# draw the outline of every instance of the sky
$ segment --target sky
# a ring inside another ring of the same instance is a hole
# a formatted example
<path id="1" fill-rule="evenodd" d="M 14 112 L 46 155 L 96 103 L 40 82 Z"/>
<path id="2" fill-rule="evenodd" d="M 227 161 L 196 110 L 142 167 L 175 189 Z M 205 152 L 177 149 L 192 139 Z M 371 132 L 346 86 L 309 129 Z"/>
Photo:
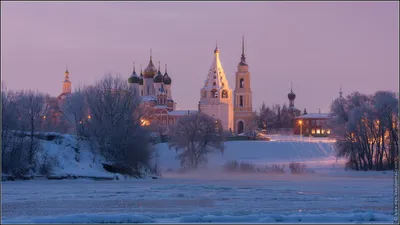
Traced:
<path id="1" fill-rule="evenodd" d="M 73 87 L 82 84 L 92 84 L 103 77 L 105 73 L 119 74 L 127 79 L 132 72 L 133 62 L 135 62 L 137 71 L 147 66 L 151 47 L 155 64 L 168 64 L 168 73 L 172 79 L 172 94 L 178 109 L 197 109 L 200 93 L 213 59 L 213 51 L 217 41 L 220 52 L 220 57 L 230 88 L 234 88 L 234 77 L 240 60 L 242 35 L 245 35 L 245 51 L 251 75 L 251 85 L 253 96 L 253 110 L 259 109 L 263 101 L 267 105 L 288 103 L 287 95 L 290 91 L 291 81 L 296 95 L 295 106 L 302 110 L 306 107 L 308 112 L 328 112 L 332 100 L 336 98 L 342 84 L 344 95 L 356 91 L 372 95 L 377 90 L 399 91 L 399 2 L 391 2 L 126 2 L 56 2 L 1 2 L 1 78 L 9 89 L 36 89 L 54 96 L 61 93 L 65 69 L 67 63 Z"/>

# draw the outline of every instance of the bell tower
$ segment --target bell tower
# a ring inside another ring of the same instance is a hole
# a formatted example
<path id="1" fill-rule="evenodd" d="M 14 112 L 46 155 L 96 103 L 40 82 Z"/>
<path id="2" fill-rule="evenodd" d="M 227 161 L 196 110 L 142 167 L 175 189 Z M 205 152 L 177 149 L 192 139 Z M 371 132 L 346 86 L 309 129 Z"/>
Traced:
<path id="1" fill-rule="evenodd" d="M 237 134 L 245 133 L 251 130 L 253 126 L 254 120 L 254 114 L 252 110 L 252 102 L 251 79 L 248 64 L 246 63 L 245 50 L 244 35 L 242 38 L 242 50 L 241 59 L 238 65 L 238 69 L 235 75 L 234 103 L 234 132 Z"/>
<path id="2" fill-rule="evenodd" d="M 71 94 L 71 83 L 69 79 L 69 74 L 68 67 L 67 65 L 66 70 L 64 74 L 65 78 L 63 82 L 62 93 L 63 94 Z"/>

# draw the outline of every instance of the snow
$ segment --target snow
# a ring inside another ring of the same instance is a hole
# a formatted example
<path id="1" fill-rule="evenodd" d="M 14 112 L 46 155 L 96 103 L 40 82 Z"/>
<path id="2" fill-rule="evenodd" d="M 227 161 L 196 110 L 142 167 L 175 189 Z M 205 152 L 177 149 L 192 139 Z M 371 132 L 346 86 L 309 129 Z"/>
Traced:
<path id="1" fill-rule="evenodd" d="M 169 115 L 178 116 L 182 116 L 192 114 L 194 114 L 198 112 L 195 110 L 175 110 L 173 111 L 168 112 Z"/>
<path id="2" fill-rule="evenodd" d="M 37 180 L 2 182 L 2 223 L 181 223 L 317 223 L 393 223 L 393 175 L 391 171 L 360 172 L 343 170 L 344 159 L 336 159 L 333 143 L 327 140 L 315 141 L 297 141 L 288 136 L 272 136 L 275 141 L 238 141 L 226 142 L 224 154 L 219 153 L 209 156 L 208 166 L 191 173 L 165 172 L 169 169 L 179 169 L 179 162 L 176 158 L 176 153 L 165 143 L 157 144 L 160 166 L 163 171 L 163 179 L 107 180 L 100 181 L 86 180 Z M 108 174 L 101 168 L 100 157 L 94 161 L 86 143 L 82 144 L 81 162 L 77 163 L 74 158 L 74 150 L 69 146 L 74 144 L 73 136 L 64 135 L 65 139 L 62 144 L 47 141 L 45 147 L 50 154 L 59 157 L 61 166 L 57 172 L 62 175 L 67 173 L 103 176 Z M 270 174 L 258 173 L 248 174 L 223 172 L 222 165 L 231 160 L 237 160 L 241 162 L 249 162 L 261 167 L 272 164 L 287 164 L 291 162 L 302 162 L 315 172 L 296 175 L 286 171 L 282 174 Z"/>
<path id="3" fill-rule="evenodd" d="M 296 118 L 303 119 L 326 119 L 330 116 L 329 115 L 328 113 L 310 113 L 305 115 L 304 115 L 296 117 Z"/>
<path id="4" fill-rule="evenodd" d="M 141 100 L 145 102 L 152 101 L 156 101 L 156 98 L 153 96 L 143 96 L 142 95 Z"/>
<path id="5" fill-rule="evenodd" d="M 319 142 L 284 142 L 256 141 L 233 141 L 225 143 L 225 150 L 223 154 L 219 153 L 215 153 L 212 157 L 209 157 L 208 167 L 220 167 L 227 162 L 235 160 L 252 163 L 258 165 L 264 165 L 282 163 L 312 161 L 316 161 L 321 164 L 331 163 L 330 166 L 336 161 L 334 147 L 331 143 Z M 176 153 L 173 149 L 169 149 L 167 143 L 161 143 L 157 145 L 158 153 L 160 156 L 160 165 L 161 169 L 166 170 L 170 169 L 175 170 L 180 167 L 179 161 L 176 157 Z"/>

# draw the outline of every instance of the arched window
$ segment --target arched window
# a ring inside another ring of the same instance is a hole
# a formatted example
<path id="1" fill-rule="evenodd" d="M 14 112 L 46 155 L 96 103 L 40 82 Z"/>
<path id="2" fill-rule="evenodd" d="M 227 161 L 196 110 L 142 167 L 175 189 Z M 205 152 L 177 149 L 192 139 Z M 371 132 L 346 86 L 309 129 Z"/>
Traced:
<path id="1" fill-rule="evenodd" d="M 244 88 L 244 80 L 242 77 L 240 80 L 240 88 Z"/>
<path id="2" fill-rule="evenodd" d="M 224 98 L 228 98 L 228 94 L 227 90 L 223 90 L 221 95 L 223 99 Z"/>
<path id="3" fill-rule="evenodd" d="M 141 90 L 141 96 L 143 96 L 143 90 Z"/>
<path id="4" fill-rule="evenodd" d="M 149 85 L 147 85 L 147 95 L 151 94 L 149 93 L 150 89 L 149 90 Z"/>
<path id="5" fill-rule="evenodd" d="M 218 98 L 218 91 L 215 89 L 214 88 L 211 92 L 211 96 L 214 98 Z"/>
<path id="6" fill-rule="evenodd" d="M 239 103 L 240 107 L 243 107 L 243 97 L 244 96 L 240 95 L 240 99 Z"/>

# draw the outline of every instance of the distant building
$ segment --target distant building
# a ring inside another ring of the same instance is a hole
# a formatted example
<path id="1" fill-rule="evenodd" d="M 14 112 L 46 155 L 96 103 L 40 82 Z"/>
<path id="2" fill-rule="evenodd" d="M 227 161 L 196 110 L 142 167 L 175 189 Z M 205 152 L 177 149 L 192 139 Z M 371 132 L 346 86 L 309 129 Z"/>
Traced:
<path id="1" fill-rule="evenodd" d="M 213 60 L 203 87 L 200 91 L 200 100 L 198 105 L 199 111 L 217 119 L 220 120 L 224 130 L 233 130 L 233 112 L 232 95 L 232 91 L 229 86 L 226 76 L 219 57 L 219 50 L 216 45 L 214 52 L 214 58 Z"/>
<path id="2" fill-rule="evenodd" d="M 254 113 L 252 109 L 252 100 L 251 79 L 251 75 L 249 71 L 249 67 L 246 61 L 244 45 L 244 36 L 242 39 L 242 50 L 241 59 L 237 67 L 237 71 L 235 75 L 234 105 L 233 111 L 234 115 L 234 133 L 237 134 L 247 133 L 252 130 L 255 124 L 254 117 Z"/>
<path id="3" fill-rule="evenodd" d="M 330 128 L 327 126 L 327 122 L 329 118 L 329 114 L 327 113 L 309 113 L 304 115 L 296 117 L 294 120 L 294 133 L 295 135 L 299 135 L 301 134 L 305 136 L 309 136 L 324 137 L 329 136 L 331 132 Z"/>
<path id="4" fill-rule="evenodd" d="M 167 66 L 165 63 L 165 69 L 164 74 L 161 73 L 160 66 L 160 61 L 158 65 L 158 70 L 154 65 L 152 55 L 150 51 L 150 59 L 148 65 L 145 69 L 140 71 L 140 75 L 137 75 L 134 64 L 132 73 L 128 79 L 128 83 L 132 88 L 134 95 L 140 96 L 141 100 L 140 108 L 144 109 L 141 121 L 143 126 L 149 126 L 155 122 L 159 126 L 165 126 L 165 131 L 167 132 L 169 126 L 175 124 L 178 119 L 183 116 L 198 112 L 195 110 L 176 110 L 176 103 L 173 99 L 172 94 L 172 80 L 167 71 Z"/>

